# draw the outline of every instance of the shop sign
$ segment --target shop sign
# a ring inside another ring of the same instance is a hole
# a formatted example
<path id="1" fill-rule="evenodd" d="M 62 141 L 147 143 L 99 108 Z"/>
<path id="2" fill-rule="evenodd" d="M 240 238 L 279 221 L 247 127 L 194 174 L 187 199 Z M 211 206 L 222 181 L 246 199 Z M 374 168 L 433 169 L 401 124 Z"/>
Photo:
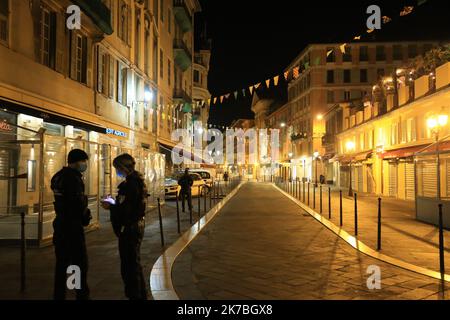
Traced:
<path id="1" fill-rule="evenodd" d="M 6 121 L 2 121 L 1 123 L 0 121 L 0 130 L 5 131 L 11 131 L 13 130 L 11 126 L 12 125 L 9 125 Z"/>
<path id="2" fill-rule="evenodd" d="M 106 128 L 106 134 L 117 136 L 119 137 L 126 138 L 126 133 L 121 131 L 110 128 Z"/>

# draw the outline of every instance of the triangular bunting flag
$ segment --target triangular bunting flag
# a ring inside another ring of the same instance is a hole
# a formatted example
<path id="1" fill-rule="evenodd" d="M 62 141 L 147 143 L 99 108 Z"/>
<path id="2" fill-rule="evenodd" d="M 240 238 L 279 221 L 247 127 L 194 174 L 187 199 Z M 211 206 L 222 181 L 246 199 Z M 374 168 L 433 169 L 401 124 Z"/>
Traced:
<path id="1" fill-rule="evenodd" d="M 250 86 L 249 89 L 251 96 L 253 94 L 254 86 Z"/>
<path id="2" fill-rule="evenodd" d="M 261 83 L 258 83 L 254 85 L 255 89 L 258 89 L 260 87 Z"/>
<path id="3" fill-rule="evenodd" d="M 286 81 L 287 81 L 287 80 L 289 76 L 290 71 L 289 70 L 285 72 L 284 73 L 284 77 Z"/>
<path id="4" fill-rule="evenodd" d="M 274 86 L 277 86 L 279 81 L 279 76 L 276 76 L 273 78 L 274 82 Z"/>
<path id="5" fill-rule="evenodd" d="M 355 35 L 354 40 L 361 40 L 361 36 L 359 35 L 360 36 L 356 36 Z"/>
<path id="6" fill-rule="evenodd" d="M 414 8 L 413 6 L 405 6 L 401 12 L 400 11 L 400 16 L 404 16 L 408 15 L 413 12 Z"/>
<path id="7" fill-rule="evenodd" d="M 304 64 L 305 70 L 309 69 L 310 65 L 309 62 L 307 62 Z"/>
<path id="8" fill-rule="evenodd" d="M 369 34 L 375 31 L 373 30 L 375 29 L 368 29 L 367 32 Z"/>
<path id="9" fill-rule="evenodd" d="M 382 18 L 383 20 L 383 24 L 386 24 L 392 21 L 392 19 L 391 18 L 387 16 L 383 16 Z"/>
<path id="10" fill-rule="evenodd" d="M 227 99 L 229 99 L 230 95 L 231 94 L 226 94 L 225 97 Z"/>
<path id="11" fill-rule="evenodd" d="M 234 93 L 234 97 L 237 101 L 238 95 L 238 91 L 235 91 Z"/>
<path id="12" fill-rule="evenodd" d="M 299 76 L 299 71 L 300 67 L 298 66 L 294 68 L 293 71 L 293 75 L 294 79 L 297 79 Z"/>
<path id="13" fill-rule="evenodd" d="M 269 88 L 270 86 L 270 81 L 272 80 L 269 79 L 267 80 L 266 81 L 266 87 Z"/>
<path id="14" fill-rule="evenodd" d="M 345 49 L 347 44 L 345 43 L 340 46 L 340 50 L 342 53 L 343 54 L 347 53 L 346 52 L 346 50 Z"/>
<path id="15" fill-rule="evenodd" d="M 215 105 L 216 103 L 218 98 L 216 96 L 213 101 L 214 103 Z"/>
<path id="16" fill-rule="evenodd" d="M 243 96 L 246 97 L 246 89 L 242 89 Z"/>
<path id="17" fill-rule="evenodd" d="M 327 53 L 327 57 L 331 55 L 333 52 L 333 48 L 331 51 L 330 49 Z"/>
<path id="18" fill-rule="evenodd" d="M 220 98 L 220 102 L 223 103 L 224 98 L 223 94 Z"/>

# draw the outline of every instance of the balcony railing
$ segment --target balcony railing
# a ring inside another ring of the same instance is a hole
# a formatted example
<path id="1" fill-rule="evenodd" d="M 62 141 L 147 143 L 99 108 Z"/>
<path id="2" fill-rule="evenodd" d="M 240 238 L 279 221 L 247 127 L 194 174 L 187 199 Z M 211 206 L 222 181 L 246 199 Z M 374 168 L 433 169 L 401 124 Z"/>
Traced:
<path id="1" fill-rule="evenodd" d="M 174 45 L 175 61 L 182 70 L 185 71 L 192 65 L 192 55 L 191 51 L 184 41 L 181 39 L 174 39 Z"/>

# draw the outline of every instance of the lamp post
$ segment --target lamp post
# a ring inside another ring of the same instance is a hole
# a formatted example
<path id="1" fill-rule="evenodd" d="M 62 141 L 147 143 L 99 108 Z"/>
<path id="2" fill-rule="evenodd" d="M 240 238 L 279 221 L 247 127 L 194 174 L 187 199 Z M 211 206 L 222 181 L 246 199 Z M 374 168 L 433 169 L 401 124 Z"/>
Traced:
<path id="1" fill-rule="evenodd" d="M 352 182 L 352 160 L 350 160 L 349 165 L 349 191 L 348 195 L 349 197 L 353 197 Z M 352 141 L 348 141 L 346 144 L 346 149 L 348 153 L 352 153 L 354 151 L 355 147 L 355 143 Z"/>
<path id="2" fill-rule="evenodd" d="M 440 144 L 439 138 L 440 130 L 447 125 L 448 121 L 448 115 L 442 114 L 439 115 L 431 117 L 427 120 L 427 125 L 428 127 L 435 136 L 436 150 L 437 173 L 437 198 L 440 203 L 441 200 L 441 194 L 440 159 L 439 143 Z"/>

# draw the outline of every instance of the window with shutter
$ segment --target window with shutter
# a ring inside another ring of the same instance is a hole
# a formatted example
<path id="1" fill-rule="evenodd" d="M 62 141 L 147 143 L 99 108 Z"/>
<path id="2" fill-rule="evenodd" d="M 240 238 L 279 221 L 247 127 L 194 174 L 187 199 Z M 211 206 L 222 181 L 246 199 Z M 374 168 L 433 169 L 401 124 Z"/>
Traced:
<path id="1" fill-rule="evenodd" d="M 41 28 L 40 36 L 41 34 L 40 43 L 40 62 L 44 65 L 53 69 L 56 67 L 56 17 L 56 13 L 51 11 L 48 7 L 42 7 L 41 12 L 41 21 L 40 30 Z"/>
<path id="2" fill-rule="evenodd" d="M 115 81 L 115 59 L 110 55 L 108 55 L 109 60 L 108 81 L 109 88 L 108 91 L 108 97 L 112 99 L 114 99 Z"/>

